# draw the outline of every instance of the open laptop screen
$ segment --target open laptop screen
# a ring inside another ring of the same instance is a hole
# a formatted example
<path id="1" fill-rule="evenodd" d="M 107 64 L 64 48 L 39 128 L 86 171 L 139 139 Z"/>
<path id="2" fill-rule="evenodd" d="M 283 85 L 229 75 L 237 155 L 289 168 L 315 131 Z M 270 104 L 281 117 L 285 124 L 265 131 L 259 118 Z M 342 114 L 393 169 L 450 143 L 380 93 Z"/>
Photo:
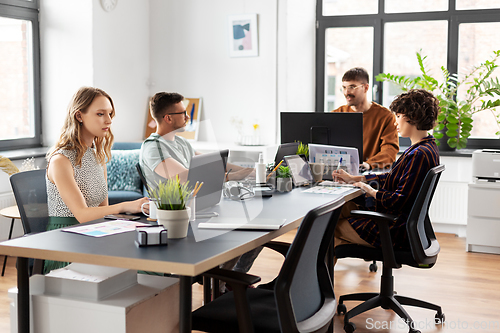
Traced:
<path id="1" fill-rule="evenodd" d="M 190 186 L 194 186 L 198 182 L 204 182 L 196 197 L 196 211 L 200 211 L 216 205 L 220 202 L 222 195 L 223 184 L 225 176 L 225 169 L 229 152 L 228 150 L 218 151 L 194 156 L 191 160 L 188 177 L 188 179 Z"/>

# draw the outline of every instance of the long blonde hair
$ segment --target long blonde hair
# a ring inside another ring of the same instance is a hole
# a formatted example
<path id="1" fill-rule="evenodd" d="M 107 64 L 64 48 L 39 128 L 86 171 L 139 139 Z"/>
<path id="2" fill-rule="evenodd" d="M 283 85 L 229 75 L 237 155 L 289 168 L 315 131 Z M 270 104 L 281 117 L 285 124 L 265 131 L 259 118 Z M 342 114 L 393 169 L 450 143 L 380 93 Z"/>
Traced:
<path id="1" fill-rule="evenodd" d="M 110 101 L 112 108 L 111 119 L 115 114 L 114 104 L 110 96 L 104 91 L 98 88 L 90 87 L 82 87 L 74 94 L 68 106 L 66 117 L 62 128 L 60 137 L 56 144 L 47 154 L 47 161 L 60 149 L 76 150 L 76 165 L 80 166 L 84 154 L 87 148 L 81 137 L 81 125 L 77 119 L 77 112 L 79 111 L 84 114 L 88 112 L 88 108 L 93 101 L 98 96 L 104 96 Z M 110 128 L 104 138 L 95 137 L 93 142 L 97 160 L 102 166 L 111 159 L 111 148 L 114 138 Z"/>

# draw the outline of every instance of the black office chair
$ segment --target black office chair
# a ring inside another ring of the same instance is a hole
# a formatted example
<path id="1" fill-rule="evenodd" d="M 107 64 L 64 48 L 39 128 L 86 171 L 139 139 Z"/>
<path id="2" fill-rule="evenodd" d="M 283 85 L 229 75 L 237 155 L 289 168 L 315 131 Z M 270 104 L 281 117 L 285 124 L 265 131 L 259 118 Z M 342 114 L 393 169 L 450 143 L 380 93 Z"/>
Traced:
<path id="1" fill-rule="evenodd" d="M 148 192 L 148 188 L 147 181 L 144 174 L 142 169 L 139 163 L 137 163 L 136 166 L 136 168 L 140 178 L 145 190 L 146 190 L 146 194 Z M 144 190 L 143 191 L 144 193 Z"/>
<path id="2" fill-rule="evenodd" d="M 48 220 L 48 215 L 47 196 L 45 175 L 46 169 L 19 172 L 9 177 L 19 211 L 25 235 L 42 232 L 46 231 Z M 37 259 L 33 261 L 31 274 L 41 274 L 43 269 L 43 260 Z"/>
<path id="3" fill-rule="evenodd" d="M 276 281 L 274 290 L 270 290 L 255 288 L 247 288 L 248 285 L 258 282 L 261 278 L 238 272 L 216 269 L 210 270 L 206 274 L 224 280 L 233 288 L 233 292 L 227 293 L 198 309 L 193 314 L 193 329 L 209 332 L 277 332 L 326 332 L 332 321 L 336 307 L 336 302 L 328 270 L 325 261 L 325 257 L 333 236 L 336 225 L 344 200 L 340 199 L 314 209 L 308 212 L 304 218 L 292 243 Z"/>
<path id="4" fill-rule="evenodd" d="M 420 332 L 414 328 L 412 319 L 401 305 L 406 305 L 419 307 L 437 311 L 435 318 L 437 323 L 444 322 L 445 316 L 440 306 L 416 299 L 395 294 L 393 280 L 392 269 L 407 265 L 418 268 L 432 268 L 436 262 L 440 247 L 433 230 L 428 214 L 429 207 L 441 174 L 445 168 L 443 164 L 429 170 L 421 186 L 407 221 L 406 228 L 411 250 L 397 250 L 393 249 L 391 237 L 388 224 L 396 222 L 397 216 L 370 211 L 355 210 L 351 211 L 352 216 L 367 217 L 373 219 L 379 227 L 382 249 L 376 249 L 360 245 L 350 244 L 342 245 L 335 247 L 335 255 L 338 259 L 343 258 L 359 258 L 369 261 L 382 261 L 383 266 L 380 293 L 361 293 L 339 296 L 338 314 L 345 313 L 344 320 L 344 330 L 349 333 L 353 332 L 356 328 L 355 324 L 349 321 L 353 317 L 379 306 L 385 309 L 392 309 L 410 326 L 410 332 Z M 347 312 L 344 301 L 365 301 Z"/>

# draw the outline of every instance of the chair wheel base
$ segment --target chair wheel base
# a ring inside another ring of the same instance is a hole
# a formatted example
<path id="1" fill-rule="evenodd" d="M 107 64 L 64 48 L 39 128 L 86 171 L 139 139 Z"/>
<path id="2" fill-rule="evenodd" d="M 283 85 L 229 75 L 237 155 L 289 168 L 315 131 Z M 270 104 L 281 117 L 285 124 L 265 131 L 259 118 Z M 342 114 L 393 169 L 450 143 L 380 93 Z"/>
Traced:
<path id="1" fill-rule="evenodd" d="M 435 316 L 435 323 L 436 325 L 440 325 L 445 322 L 445 314 L 443 313 L 437 313 Z"/>
<path id="2" fill-rule="evenodd" d="M 376 263 L 373 263 L 369 265 L 369 271 L 372 272 L 377 272 L 378 267 Z"/>
<path id="3" fill-rule="evenodd" d="M 356 330 L 356 326 L 355 324 L 351 322 L 348 322 L 344 324 L 344 331 L 347 333 L 352 333 Z"/>
<path id="4" fill-rule="evenodd" d="M 344 315 L 347 311 L 346 305 L 344 304 L 338 304 L 337 311 L 338 315 Z"/>

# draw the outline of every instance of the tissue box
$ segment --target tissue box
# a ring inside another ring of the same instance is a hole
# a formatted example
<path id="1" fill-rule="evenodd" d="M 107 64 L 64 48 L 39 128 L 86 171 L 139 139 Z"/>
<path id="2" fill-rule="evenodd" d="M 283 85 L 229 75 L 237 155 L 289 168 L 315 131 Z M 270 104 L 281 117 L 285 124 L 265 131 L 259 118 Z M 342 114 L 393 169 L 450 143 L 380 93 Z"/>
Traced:
<path id="1" fill-rule="evenodd" d="M 139 247 L 145 246 L 162 245 L 167 245 L 167 241 L 168 239 L 167 235 L 167 231 L 163 225 L 151 225 L 147 226 L 136 226 L 136 242 Z"/>

